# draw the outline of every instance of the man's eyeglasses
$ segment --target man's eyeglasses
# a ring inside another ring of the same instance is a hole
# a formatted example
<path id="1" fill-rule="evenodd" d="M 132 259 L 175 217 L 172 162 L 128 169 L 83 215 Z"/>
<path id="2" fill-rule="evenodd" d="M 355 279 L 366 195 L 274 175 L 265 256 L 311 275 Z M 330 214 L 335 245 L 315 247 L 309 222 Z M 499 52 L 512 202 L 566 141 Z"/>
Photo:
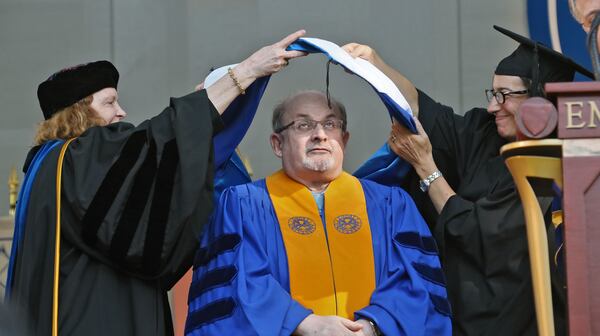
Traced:
<path id="1" fill-rule="evenodd" d="M 507 96 L 515 95 L 526 94 L 530 91 L 526 89 L 525 90 L 511 91 L 494 91 L 490 89 L 485 90 L 487 101 L 490 102 L 494 97 L 498 104 L 503 104 L 505 101 Z"/>
<path id="2" fill-rule="evenodd" d="M 322 126 L 324 131 L 329 132 L 333 132 L 338 130 L 343 129 L 344 122 L 339 119 L 327 119 L 322 121 L 318 121 L 310 119 L 300 119 L 290 122 L 290 123 L 275 130 L 275 133 L 280 133 L 289 128 L 294 130 L 299 133 L 308 133 L 314 130 L 319 123 Z"/>

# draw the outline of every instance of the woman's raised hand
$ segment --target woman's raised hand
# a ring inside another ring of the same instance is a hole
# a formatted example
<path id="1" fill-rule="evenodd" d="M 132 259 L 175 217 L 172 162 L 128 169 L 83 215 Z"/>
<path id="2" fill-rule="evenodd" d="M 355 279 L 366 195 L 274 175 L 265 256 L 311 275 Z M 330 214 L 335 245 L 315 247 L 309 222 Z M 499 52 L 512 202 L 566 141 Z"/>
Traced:
<path id="1" fill-rule="evenodd" d="M 236 68 L 236 73 L 240 73 L 240 76 L 258 78 L 276 73 L 288 65 L 290 59 L 305 56 L 306 52 L 296 51 L 287 51 L 286 49 L 288 46 L 299 38 L 305 35 L 305 30 L 299 30 L 287 36 L 281 40 L 271 45 L 266 46 L 258 50 L 245 60 L 240 63 Z"/>

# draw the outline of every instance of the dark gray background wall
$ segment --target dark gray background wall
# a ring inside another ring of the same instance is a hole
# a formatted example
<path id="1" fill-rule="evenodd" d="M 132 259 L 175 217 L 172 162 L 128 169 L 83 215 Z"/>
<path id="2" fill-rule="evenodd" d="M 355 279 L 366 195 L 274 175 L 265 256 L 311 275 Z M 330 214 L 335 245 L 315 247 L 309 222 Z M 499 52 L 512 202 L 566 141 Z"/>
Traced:
<path id="1" fill-rule="evenodd" d="M 491 29 L 491 24 L 499 24 L 527 35 L 525 2 L 516 0 L 495 1 L 489 0 L 414 1 L 402 0 L 312 0 L 298 1 L 254 0 L 193 0 L 171 1 L 147 0 L 0 0 L 0 197 L 0 215 L 6 214 L 8 207 L 8 189 L 5 182 L 13 165 L 20 169 L 41 116 L 36 95 L 37 85 L 53 72 L 63 67 L 98 59 L 110 59 L 122 73 L 119 89 L 121 103 L 129 114 L 128 120 L 135 124 L 160 112 L 168 102 L 168 97 L 185 95 L 204 78 L 210 68 L 240 61 L 262 46 L 271 43 L 300 28 L 308 30 L 307 36 L 323 38 L 341 44 L 354 41 L 373 45 L 387 62 L 401 71 L 419 87 L 438 100 L 461 112 L 471 107 L 485 105 L 483 90 L 490 86 L 493 69 L 497 62 L 517 46 Z M 270 112 L 275 103 L 292 92 L 302 89 L 324 89 L 325 58 L 319 54 L 295 61 L 283 72 L 272 78 L 254 123 L 240 150 L 249 157 L 257 179 L 280 167 L 268 145 Z M 361 80 L 332 67 L 331 92 L 348 106 L 351 138 L 347 152 L 345 168 L 351 172 L 384 142 L 389 131 L 389 121 L 383 106 L 372 90 Z"/>

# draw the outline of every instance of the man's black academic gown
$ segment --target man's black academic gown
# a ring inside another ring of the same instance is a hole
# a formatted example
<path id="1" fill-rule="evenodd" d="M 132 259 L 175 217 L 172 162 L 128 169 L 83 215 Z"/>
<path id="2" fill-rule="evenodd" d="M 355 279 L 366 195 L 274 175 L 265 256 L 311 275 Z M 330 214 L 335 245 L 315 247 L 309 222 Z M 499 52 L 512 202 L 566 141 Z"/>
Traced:
<path id="1" fill-rule="evenodd" d="M 511 175 L 499 153 L 500 147 L 506 143 L 497 133 L 494 117 L 481 108 L 474 108 L 462 116 L 453 113 L 451 108 L 435 102 L 423 92 L 419 92 L 419 118 L 432 144 L 434 160 L 456 195 L 450 198 L 438 216 L 427 194 L 422 192 L 418 186 L 419 178 L 413 170 L 404 186 L 414 199 L 419 209 L 431 227 L 440 249 L 440 255 L 447 280 L 447 288 L 453 311 L 453 334 L 458 335 L 537 335 L 537 329 L 525 223 L 522 205 Z M 565 335 L 565 285 L 553 262 L 551 262 L 553 297 L 557 335 Z M 551 222 L 547 220 L 549 255 L 554 257 L 556 250 L 554 228 Z M 539 198 L 548 219 L 552 198 Z"/>

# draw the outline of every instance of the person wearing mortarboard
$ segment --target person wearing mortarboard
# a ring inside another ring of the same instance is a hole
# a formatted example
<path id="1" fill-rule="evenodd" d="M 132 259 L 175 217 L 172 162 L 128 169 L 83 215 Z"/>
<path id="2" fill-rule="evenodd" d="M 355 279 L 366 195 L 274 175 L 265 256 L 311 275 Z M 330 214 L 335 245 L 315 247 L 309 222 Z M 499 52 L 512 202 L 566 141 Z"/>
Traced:
<path id="1" fill-rule="evenodd" d="M 412 197 L 431 228 L 440 249 L 440 255 L 446 276 L 448 293 L 453 310 L 453 334 L 461 335 L 537 335 L 537 331 L 524 216 L 520 199 L 510 175 L 499 152 L 501 146 L 516 139 L 515 113 L 522 102 L 533 96 L 544 96 L 543 83 L 573 81 L 575 70 L 591 78 L 591 73 L 559 53 L 536 42 L 502 28 L 493 26 L 499 31 L 521 43 L 514 52 L 500 61 L 493 76 L 492 89 L 485 91 L 489 103 L 487 109 L 474 108 L 462 115 L 454 114 L 451 108 L 436 102 L 382 60 L 372 48 L 354 43 L 344 47 L 351 55 L 368 60 L 393 79 L 412 107 L 419 132 L 414 134 L 395 121 L 388 142 L 390 149 L 412 165 L 413 169 L 401 183 Z M 565 335 L 565 288 L 561 277 L 553 261 L 551 266 L 556 335 Z M 546 223 L 552 256 L 556 251 L 554 228 L 549 218 Z M 370 160 L 360 170 L 362 175 L 370 175 L 378 169 Z M 548 217 L 551 213 L 551 198 L 540 199 Z"/>
<path id="2" fill-rule="evenodd" d="M 290 59 L 305 55 L 298 51 L 285 51 L 288 45 L 304 34 L 302 30 L 257 51 L 209 88 L 178 98 L 172 98 L 169 106 L 161 113 L 137 126 L 122 121 L 126 114 L 118 103 L 117 86 L 120 74 L 109 61 L 99 61 L 60 70 L 38 86 L 38 97 L 45 121 L 40 124 L 35 143 L 25 163 L 25 180 L 19 198 L 6 295 L 9 304 L 25 311 L 32 332 L 37 335 L 173 335 L 167 291 L 190 267 L 199 239 L 198 235 L 212 210 L 213 184 L 213 165 L 216 161 L 213 146 L 223 125 L 220 116 L 230 104 L 252 84 L 284 68 Z"/>

